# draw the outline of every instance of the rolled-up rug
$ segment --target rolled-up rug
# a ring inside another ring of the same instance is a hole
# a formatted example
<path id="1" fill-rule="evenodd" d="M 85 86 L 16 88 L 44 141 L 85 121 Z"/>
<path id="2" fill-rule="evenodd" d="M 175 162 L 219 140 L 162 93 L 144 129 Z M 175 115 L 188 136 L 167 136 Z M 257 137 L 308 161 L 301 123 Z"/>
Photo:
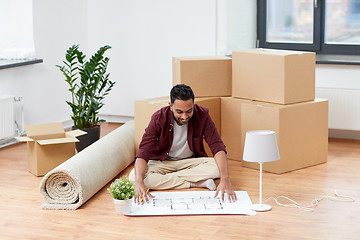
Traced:
<path id="1" fill-rule="evenodd" d="M 63 163 L 46 174 L 43 178 L 40 184 L 40 191 L 46 201 L 42 205 L 42 209 L 77 209 L 129 165 L 134 161 L 135 155 L 134 126 L 134 121 L 130 121 L 116 129 Z"/>

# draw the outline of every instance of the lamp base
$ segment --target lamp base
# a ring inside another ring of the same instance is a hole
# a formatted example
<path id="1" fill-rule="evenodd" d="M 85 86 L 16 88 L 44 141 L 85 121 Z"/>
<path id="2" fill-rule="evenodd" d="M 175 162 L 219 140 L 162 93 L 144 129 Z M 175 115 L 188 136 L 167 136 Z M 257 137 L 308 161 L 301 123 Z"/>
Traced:
<path id="1" fill-rule="evenodd" d="M 269 211 L 273 208 L 269 205 L 265 204 L 253 204 L 251 208 L 253 210 L 261 212 L 268 211 Z"/>

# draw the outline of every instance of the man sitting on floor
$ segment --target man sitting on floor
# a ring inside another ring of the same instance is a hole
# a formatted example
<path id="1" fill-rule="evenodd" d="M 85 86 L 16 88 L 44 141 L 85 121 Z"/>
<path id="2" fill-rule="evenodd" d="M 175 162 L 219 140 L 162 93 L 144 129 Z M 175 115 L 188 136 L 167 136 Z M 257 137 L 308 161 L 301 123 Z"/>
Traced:
<path id="1" fill-rule="evenodd" d="M 130 180 L 135 180 L 136 193 L 134 201 L 139 203 L 144 196 L 148 203 L 148 197 L 153 197 L 147 190 L 148 188 L 156 190 L 173 189 L 179 189 L 197 187 L 203 187 L 212 190 L 216 190 L 215 198 L 220 191 L 223 200 L 226 192 L 230 201 L 236 201 L 236 196 L 232 188 L 228 173 L 228 167 L 225 147 L 216 128 L 209 114 L 208 109 L 194 104 L 194 94 L 191 87 L 181 84 L 175 86 L 171 89 L 169 106 L 162 108 L 154 113 L 148 126 L 145 130 L 136 158 L 135 167 L 129 175 Z M 212 152 L 215 158 L 208 157 L 204 150 L 203 141 L 203 135 Z M 220 177 L 220 182 L 216 189 L 213 179 Z"/>

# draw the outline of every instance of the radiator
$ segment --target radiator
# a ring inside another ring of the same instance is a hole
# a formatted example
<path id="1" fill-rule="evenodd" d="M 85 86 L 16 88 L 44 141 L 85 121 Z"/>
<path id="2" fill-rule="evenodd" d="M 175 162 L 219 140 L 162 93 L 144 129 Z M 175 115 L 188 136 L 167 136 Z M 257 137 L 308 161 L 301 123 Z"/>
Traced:
<path id="1" fill-rule="evenodd" d="M 353 130 L 360 131 L 360 89 L 346 89 L 324 88 L 316 88 L 316 97 L 321 98 L 325 98 L 329 100 L 329 129 Z"/>
<path id="2" fill-rule="evenodd" d="M 4 139 L 13 138 L 15 135 L 15 124 L 14 103 L 14 97 L 12 96 L 0 96 L 0 140 Z"/>

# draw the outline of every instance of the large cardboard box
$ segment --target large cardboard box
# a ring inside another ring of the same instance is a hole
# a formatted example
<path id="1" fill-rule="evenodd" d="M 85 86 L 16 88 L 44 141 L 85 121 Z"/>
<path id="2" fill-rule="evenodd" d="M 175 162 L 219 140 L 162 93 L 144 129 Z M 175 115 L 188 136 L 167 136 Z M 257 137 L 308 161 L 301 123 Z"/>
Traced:
<path id="1" fill-rule="evenodd" d="M 252 49 L 245 51 L 234 51 L 232 54 L 232 69 L 233 73 L 232 90 L 232 96 L 242 98 L 282 104 L 288 104 L 314 100 L 315 96 L 315 53 L 283 50 L 263 49 Z"/>
<path id="2" fill-rule="evenodd" d="M 138 148 L 145 130 L 149 123 L 152 115 L 158 110 L 163 107 L 168 106 L 169 102 L 169 97 L 158 97 L 160 98 L 155 98 L 135 101 L 135 111 L 134 109 L 135 117 L 135 137 L 136 153 L 138 150 Z M 205 107 L 209 109 L 209 113 L 220 135 L 221 119 L 220 118 L 220 98 L 216 97 L 212 98 L 195 98 L 195 103 L 201 106 Z M 208 146 L 204 139 L 204 144 L 205 150 L 208 156 L 212 156 L 211 151 Z"/>
<path id="3" fill-rule="evenodd" d="M 173 85 L 180 84 L 184 84 L 191 87 L 196 97 L 204 97 L 227 96 L 231 96 L 232 92 L 231 88 L 232 86 L 232 59 L 224 56 L 215 56 L 213 57 L 177 57 L 173 58 Z"/>
<path id="4" fill-rule="evenodd" d="M 246 132 L 253 130 L 271 130 L 275 131 L 277 139 L 280 156 L 280 160 L 263 164 L 263 170 L 278 174 L 326 162 L 328 150 L 328 100 L 324 99 L 316 99 L 313 101 L 287 105 L 283 105 L 259 102 L 254 101 L 247 103 L 243 103 L 241 107 L 241 148 L 243 152 Z M 260 164 L 252 163 L 243 161 L 242 166 L 258 169 Z"/>
<path id="5" fill-rule="evenodd" d="M 50 124 L 26 125 L 25 128 L 27 137 L 16 137 L 20 141 L 27 141 L 28 157 L 28 168 L 31 173 L 37 176 L 44 176 L 48 172 L 62 163 L 71 157 L 75 154 L 75 142 L 80 142 L 76 137 L 87 133 L 80 130 L 76 130 L 65 133 L 61 123 L 48 123 Z"/>
<path id="6" fill-rule="evenodd" d="M 241 139 L 241 107 L 243 103 L 252 102 L 249 100 L 241 99 L 229 97 L 221 97 L 221 137 L 226 147 L 227 153 L 227 157 L 230 159 L 235 159 L 242 160 Z"/>

